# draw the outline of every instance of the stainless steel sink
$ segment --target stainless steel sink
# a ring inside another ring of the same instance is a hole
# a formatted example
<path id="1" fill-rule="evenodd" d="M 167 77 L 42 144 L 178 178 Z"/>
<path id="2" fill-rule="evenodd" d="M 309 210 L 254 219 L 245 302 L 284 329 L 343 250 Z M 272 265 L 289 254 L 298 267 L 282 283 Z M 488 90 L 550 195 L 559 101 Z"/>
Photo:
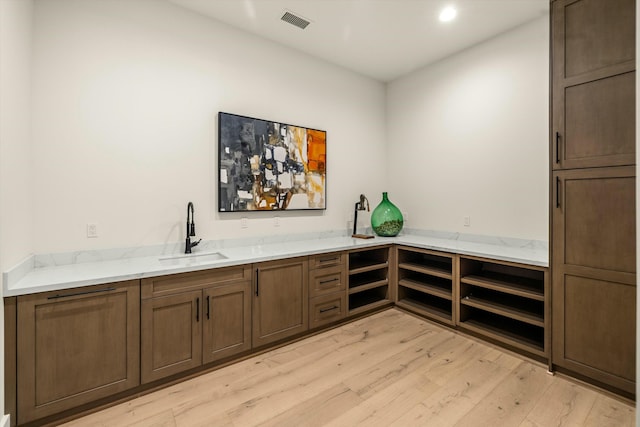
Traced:
<path id="1" fill-rule="evenodd" d="M 173 265 L 177 266 L 182 265 L 196 265 L 210 263 L 214 262 L 228 259 L 228 257 L 219 252 L 212 253 L 192 254 L 174 256 L 159 258 L 160 263 L 163 265 L 171 266 Z"/>

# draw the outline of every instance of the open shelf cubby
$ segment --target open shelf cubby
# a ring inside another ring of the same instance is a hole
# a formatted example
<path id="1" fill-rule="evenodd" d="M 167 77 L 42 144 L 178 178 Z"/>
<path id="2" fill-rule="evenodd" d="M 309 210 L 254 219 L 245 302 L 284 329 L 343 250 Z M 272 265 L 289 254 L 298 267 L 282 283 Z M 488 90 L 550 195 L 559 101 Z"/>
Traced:
<path id="1" fill-rule="evenodd" d="M 402 308 L 409 310 L 427 314 L 431 317 L 434 317 L 446 322 L 450 322 L 452 315 L 452 303 L 451 299 L 442 298 L 431 294 L 425 293 L 409 287 L 403 286 L 399 286 L 396 305 Z"/>
<path id="2" fill-rule="evenodd" d="M 472 286 L 466 286 L 461 293 L 461 304 L 473 307 L 534 325 L 535 326 L 544 327 L 544 302 L 533 299 L 529 299 L 509 294 Z"/>
<path id="3" fill-rule="evenodd" d="M 389 286 L 380 286 L 355 293 L 350 294 L 348 299 L 349 307 L 349 314 L 355 314 L 386 305 L 390 303 L 389 290 Z"/>
<path id="4" fill-rule="evenodd" d="M 392 302 L 389 283 L 389 257 L 390 247 L 381 247 L 383 248 L 364 249 L 356 250 L 349 252 L 348 271 L 349 269 L 348 292 L 348 300 L 349 314 L 355 314 L 386 305 Z"/>
<path id="5" fill-rule="evenodd" d="M 453 254 L 451 254 L 401 246 L 397 248 L 397 256 L 398 266 L 397 275 L 398 285 L 396 302 L 398 306 L 429 318 L 452 325 L 454 324 L 454 312 L 455 302 L 453 296 L 453 283 L 455 263 Z"/>
<path id="6" fill-rule="evenodd" d="M 548 328 L 547 273 L 545 268 L 471 257 L 461 256 L 459 260 L 459 326 L 489 338 L 542 357 L 548 357 Z"/>
<path id="7" fill-rule="evenodd" d="M 351 274 L 349 278 L 349 289 L 350 291 L 359 289 L 364 290 L 372 285 L 382 285 L 388 283 L 387 268 L 383 268 L 381 269 L 359 273 Z"/>
<path id="8" fill-rule="evenodd" d="M 462 306 L 460 313 L 461 319 L 459 325 L 478 334 L 539 356 L 545 356 L 545 329 L 525 323 L 506 317 L 472 307 Z"/>
<path id="9" fill-rule="evenodd" d="M 544 272 L 540 269 L 533 269 L 508 265 L 504 265 L 494 262 L 481 261 L 476 259 L 461 258 L 460 262 L 461 274 L 461 283 L 468 284 L 495 290 L 541 301 L 545 300 L 545 283 Z"/>
<path id="10" fill-rule="evenodd" d="M 389 259 L 389 247 L 385 247 L 381 248 L 368 249 L 353 251 L 349 253 L 349 270 L 350 274 L 381 268 L 387 267 Z"/>

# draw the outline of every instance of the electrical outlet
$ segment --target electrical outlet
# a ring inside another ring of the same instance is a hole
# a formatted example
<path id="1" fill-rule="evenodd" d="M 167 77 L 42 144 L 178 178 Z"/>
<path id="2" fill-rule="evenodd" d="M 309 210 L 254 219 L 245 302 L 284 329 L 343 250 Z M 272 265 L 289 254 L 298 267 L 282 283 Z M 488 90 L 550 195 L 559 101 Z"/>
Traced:
<path id="1" fill-rule="evenodd" d="M 274 216 L 274 227 L 280 227 L 280 217 L 276 216 L 275 218 Z"/>
<path id="2" fill-rule="evenodd" d="M 464 219 L 464 226 L 466 227 L 470 227 L 471 225 L 471 221 L 470 216 L 465 216 Z"/>
<path id="3" fill-rule="evenodd" d="M 241 228 L 245 229 L 248 228 L 248 218 L 246 217 L 242 217 L 241 220 Z"/>
<path id="4" fill-rule="evenodd" d="M 96 223 L 87 223 L 86 231 L 87 235 L 87 238 L 97 238 L 98 236 L 98 227 Z"/>

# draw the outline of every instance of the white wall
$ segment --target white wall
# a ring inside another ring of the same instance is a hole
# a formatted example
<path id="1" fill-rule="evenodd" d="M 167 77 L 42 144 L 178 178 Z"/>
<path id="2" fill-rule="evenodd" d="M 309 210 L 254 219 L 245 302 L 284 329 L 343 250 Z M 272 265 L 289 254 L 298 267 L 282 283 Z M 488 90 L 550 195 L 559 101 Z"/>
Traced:
<path id="1" fill-rule="evenodd" d="M 387 136 L 389 165 L 389 198 L 409 215 L 409 227 L 548 240 L 548 201 L 549 21 L 548 15 L 395 81 L 388 85 Z M 471 227 L 463 227 L 464 216 L 471 216 Z"/>
<path id="2" fill-rule="evenodd" d="M 0 204 L 2 211 L 0 218 L 0 268 L 5 269 L 20 261 L 32 251 L 32 242 L 33 212 L 32 205 L 32 178 L 30 138 L 31 56 L 31 40 L 33 3 L 29 0 L 0 0 L 0 177 Z"/>
<path id="3" fill-rule="evenodd" d="M 31 178 L 32 174 L 30 154 L 30 99 L 32 11 L 33 5 L 32 0 L 0 0 L 0 205 L 2 209 L 0 216 L 0 270 L 4 271 L 28 255 L 32 250 L 32 231 L 33 219 Z M 4 396 L 4 357 L 0 357 L 0 416 L 5 413 Z M 4 321 L 3 304 L 0 304 L 0 355 L 4 355 Z M 2 292 L 2 284 L 0 279 L 0 297 Z M 0 425 L 7 421 L 3 418 Z"/>
<path id="4" fill-rule="evenodd" d="M 84 0 L 49 0 L 35 2 L 34 32 L 33 103 L 34 215 L 35 253 L 84 249 L 143 245 L 183 241 L 187 201 L 194 201 L 199 237 L 209 239 L 339 229 L 346 230 L 348 213 L 360 193 L 370 194 L 380 192 L 386 179 L 385 156 L 385 85 L 166 3 L 153 0 L 104 1 Z M 274 227 L 271 213 L 250 213 L 248 229 L 240 229 L 240 214 L 218 214 L 216 190 L 217 170 L 217 111 L 223 111 L 328 130 L 328 209 L 323 213 L 281 213 L 281 228 Z M 99 239 L 86 239 L 86 223 L 98 223 Z"/>

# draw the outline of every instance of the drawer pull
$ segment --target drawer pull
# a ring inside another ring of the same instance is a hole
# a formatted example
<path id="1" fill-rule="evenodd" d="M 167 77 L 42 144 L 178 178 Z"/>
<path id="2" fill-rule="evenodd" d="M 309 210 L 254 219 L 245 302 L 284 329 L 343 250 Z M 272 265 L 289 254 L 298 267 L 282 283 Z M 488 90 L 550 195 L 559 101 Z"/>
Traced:
<path id="1" fill-rule="evenodd" d="M 116 290 L 116 288 L 110 287 L 111 288 L 106 288 L 95 290 L 79 292 L 75 293 L 63 294 L 57 294 L 53 296 L 51 296 L 47 298 L 48 300 L 64 298 L 77 296 L 91 294 L 106 292 L 108 292 Z"/>
<path id="2" fill-rule="evenodd" d="M 339 308 L 339 307 L 335 305 L 333 306 L 328 308 L 322 309 L 319 310 L 320 313 L 323 313 L 331 311 Z"/>
<path id="3" fill-rule="evenodd" d="M 322 285 L 325 284 L 335 282 L 339 280 L 339 279 L 334 277 L 334 278 L 326 280 L 321 281 L 318 283 Z"/>
<path id="4" fill-rule="evenodd" d="M 320 265 L 321 264 L 330 262 L 339 260 L 340 257 L 337 256 L 332 258 L 327 258 L 319 260 Z"/>

